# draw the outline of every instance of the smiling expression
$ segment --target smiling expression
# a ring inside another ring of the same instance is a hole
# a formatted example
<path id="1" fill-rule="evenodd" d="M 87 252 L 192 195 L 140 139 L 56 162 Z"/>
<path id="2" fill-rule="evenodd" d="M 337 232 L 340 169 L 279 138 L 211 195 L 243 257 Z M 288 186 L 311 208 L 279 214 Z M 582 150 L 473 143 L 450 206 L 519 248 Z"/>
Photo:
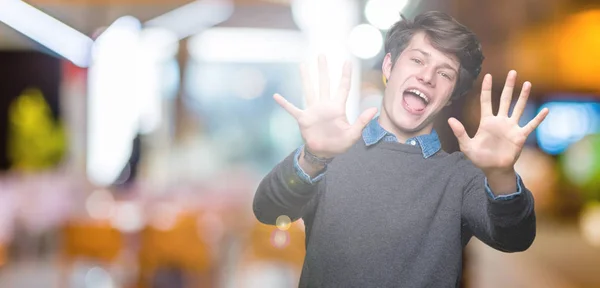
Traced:
<path id="1" fill-rule="evenodd" d="M 388 80 L 383 101 L 383 107 L 380 120 L 382 126 L 388 131 L 408 137 L 418 134 L 427 133 L 431 130 L 435 116 L 448 104 L 458 79 L 460 65 L 458 59 L 453 55 L 446 54 L 433 47 L 424 32 L 417 32 L 393 64 L 389 52 L 385 57 L 382 67 L 384 75 Z"/>

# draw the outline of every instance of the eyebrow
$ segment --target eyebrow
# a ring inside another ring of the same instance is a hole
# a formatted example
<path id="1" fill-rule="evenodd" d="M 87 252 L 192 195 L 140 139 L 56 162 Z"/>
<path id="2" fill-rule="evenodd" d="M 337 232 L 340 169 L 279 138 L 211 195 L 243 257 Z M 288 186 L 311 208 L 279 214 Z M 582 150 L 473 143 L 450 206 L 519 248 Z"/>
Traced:
<path id="1" fill-rule="evenodd" d="M 415 51 L 419 52 L 425 56 L 425 57 L 430 58 L 431 56 L 431 54 L 427 52 L 417 48 L 412 48 L 414 49 L 410 49 L 410 51 Z M 459 74 L 458 73 L 457 69 L 453 67 L 449 64 L 448 63 L 444 63 L 439 67 L 446 68 L 453 70 L 455 73 Z"/>

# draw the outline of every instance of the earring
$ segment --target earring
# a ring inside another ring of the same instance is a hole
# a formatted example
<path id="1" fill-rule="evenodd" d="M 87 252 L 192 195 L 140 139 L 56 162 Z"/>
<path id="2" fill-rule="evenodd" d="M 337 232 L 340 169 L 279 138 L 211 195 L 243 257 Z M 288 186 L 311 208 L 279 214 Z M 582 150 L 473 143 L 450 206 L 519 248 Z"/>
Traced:
<path id="1" fill-rule="evenodd" d="M 382 74 L 382 79 L 384 86 L 387 86 L 387 77 L 386 79 L 385 75 Z"/>

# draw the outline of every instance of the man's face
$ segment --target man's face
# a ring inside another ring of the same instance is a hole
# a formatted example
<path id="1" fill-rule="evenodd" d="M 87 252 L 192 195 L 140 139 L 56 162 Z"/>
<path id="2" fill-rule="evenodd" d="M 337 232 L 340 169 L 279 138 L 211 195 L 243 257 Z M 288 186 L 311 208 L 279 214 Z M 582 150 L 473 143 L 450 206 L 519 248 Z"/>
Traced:
<path id="1" fill-rule="evenodd" d="M 390 122 L 398 132 L 411 133 L 417 133 L 428 126 L 443 107 L 447 105 L 458 79 L 459 63 L 457 58 L 453 55 L 447 55 L 433 47 L 423 31 L 415 34 L 406 48 L 398 57 L 394 65 L 389 53 L 385 56 L 382 68 L 384 75 L 388 80 L 383 101 L 382 118 Z"/>

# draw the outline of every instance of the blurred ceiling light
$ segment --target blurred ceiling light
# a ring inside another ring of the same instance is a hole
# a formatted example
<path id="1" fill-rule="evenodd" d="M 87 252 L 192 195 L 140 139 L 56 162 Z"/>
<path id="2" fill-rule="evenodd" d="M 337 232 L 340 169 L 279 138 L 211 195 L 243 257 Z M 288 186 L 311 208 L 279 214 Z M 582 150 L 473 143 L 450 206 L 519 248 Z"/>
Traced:
<path id="1" fill-rule="evenodd" d="M 366 5 L 364 13 L 367 21 L 377 28 L 382 30 L 386 30 L 390 28 L 393 24 L 401 19 L 400 14 L 405 8 L 410 0 L 369 0 Z"/>
<path id="2" fill-rule="evenodd" d="M 124 55 L 122 49 L 127 48 L 129 53 L 134 49 L 138 40 L 137 39 L 142 27 L 138 19 L 132 16 L 123 16 L 116 20 L 96 38 L 95 42 L 92 48 L 92 61 L 94 61 L 100 50 L 103 53 L 109 53 L 115 55 Z M 127 60 L 129 59 L 124 57 L 125 58 L 114 61 Z"/>
<path id="3" fill-rule="evenodd" d="M 360 71 L 361 61 L 352 55 L 348 44 L 348 38 L 355 25 L 359 24 L 361 13 L 360 1 L 336 0 L 291 0 L 292 15 L 295 22 L 305 35 L 309 44 L 307 56 L 304 61 L 316 87 L 318 83 L 317 55 L 326 55 L 332 87 L 337 87 L 342 70 L 343 64 L 346 60 L 350 60 L 354 71 Z M 353 73 L 347 109 L 347 116 L 350 122 L 354 122 L 358 115 L 358 102 L 361 79 L 361 73 Z"/>
<path id="4" fill-rule="evenodd" d="M 153 27 L 142 30 L 139 35 L 137 71 L 132 84 L 136 86 L 137 100 L 136 106 L 139 112 L 139 128 L 141 134 L 149 134 L 159 128 L 162 120 L 162 110 L 163 86 L 166 80 L 163 73 L 166 69 L 168 61 L 174 61 L 179 49 L 179 43 L 176 36 L 172 31 L 163 28 Z"/>
<path id="5" fill-rule="evenodd" d="M 321 40 L 326 41 L 336 41 L 346 38 L 347 34 L 352 27 L 360 21 L 359 4 L 360 1 L 336 0 L 330 0 L 326 1 L 318 0 L 290 0 L 290 6 L 293 20 L 299 28 L 305 32 L 319 34 L 328 37 Z"/>
<path id="6" fill-rule="evenodd" d="M 383 44 L 383 38 L 380 31 L 376 28 L 368 24 L 361 24 L 354 27 L 351 32 L 349 36 L 349 42 L 348 44 L 351 52 L 357 57 L 364 59 L 369 59 L 374 57 L 381 51 Z"/>
<path id="7" fill-rule="evenodd" d="M 191 37 L 188 43 L 188 50 L 191 56 L 198 61 L 232 62 L 241 63 L 249 62 L 253 63 L 276 62 L 298 62 L 304 59 L 308 44 L 302 33 L 298 31 L 288 30 L 245 28 L 212 28 L 197 35 Z"/>
<path id="8" fill-rule="evenodd" d="M 179 48 L 179 39 L 177 39 L 177 35 L 172 31 L 161 27 L 149 27 L 142 30 L 140 36 L 140 44 L 142 48 L 140 52 L 146 54 L 147 57 L 161 61 L 169 59 L 176 56 Z"/>
<path id="9" fill-rule="evenodd" d="M 84 68 L 88 66 L 90 61 L 90 52 L 93 45 L 93 40 L 85 35 L 43 12 L 24 2 L 19 0 L 0 0 L 0 21 L 51 50 L 61 56 L 72 62 L 76 65 Z"/>
<path id="10" fill-rule="evenodd" d="M 171 31 L 162 27 L 151 27 L 142 30 L 142 25 L 139 20 L 131 16 L 125 16 L 118 19 L 98 37 L 92 51 L 92 64 L 89 70 L 89 112 L 88 166 L 87 170 L 89 179 L 96 185 L 104 186 L 113 184 L 124 179 L 118 179 L 120 173 L 126 166 L 131 153 L 133 140 L 137 134 L 147 134 L 153 132 L 160 126 L 162 118 L 162 84 L 164 67 L 175 58 L 179 48 L 177 36 Z"/>
<path id="11" fill-rule="evenodd" d="M 113 36 L 119 31 L 132 30 L 137 31 L 141 29 L 142 25 L 139 20 L 135 17 L 129 15 L 125 15 L 118 18 L 109 26 L 102 30 L 100 34 L 96 38 L 96 42 L 97 42 L 104 38 L 109 37 L 105 35 Z"/>
<path id="12" fill-rule="evenodd" d="M 145 25 L 149 27 L 159 27 L 173 31 L 179 40 L 190 36 L 202 30 L 215 25 L 226 20 L 232 15 L 234 8 L 232 0 L 197 0 L 155 18 L 146 22 Z"/>
<path id="13" fill-rule="evenodd" d="M 139 128 L 139 107 L 137 86 L 132 84 L 138 73 L 139 37 L 141 26 L 138 20 L 130 16 L 118 18 L 97 40 L 93 48 L 93 63 L 89 69 L 88 86 L 89 91 L 88 106 L 88 137 L 87 174 L 90 181 L 96 185 L 104 186 L 112 184 L 118 178 L 121 171 L 128 162 L 132 149 L 133 140 Z"/>

